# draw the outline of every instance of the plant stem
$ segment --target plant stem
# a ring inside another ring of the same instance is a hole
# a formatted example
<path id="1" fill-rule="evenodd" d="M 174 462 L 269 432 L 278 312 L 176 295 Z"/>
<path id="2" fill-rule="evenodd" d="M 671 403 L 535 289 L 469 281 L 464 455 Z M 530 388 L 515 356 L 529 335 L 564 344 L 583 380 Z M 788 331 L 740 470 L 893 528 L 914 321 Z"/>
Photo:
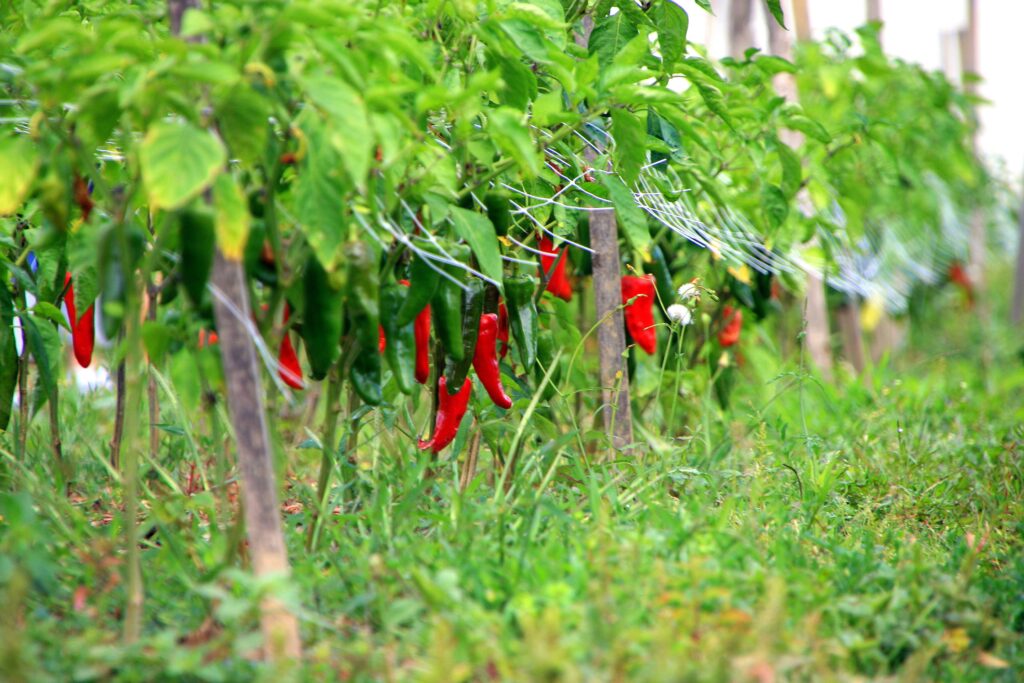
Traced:
<path id="1" fill-rule="evenodd" d="M 306 547 L 307 552 L 312 551 L 316 544 L 320 522 L 326 500 L 330 477 L 337 450 L 336 445 L 337 424 L 340 411 L 340 397 L 342 382 L 337 365 L 332 371 L 328 380 L 325 409 L 325 427 L 321 447 L 322 453 L 317 488 L 317 505 L 312 517 L 307 534 Z"/>
<path id="2" fill-rule="evenodd" d="M 110 446 L 110 464 L 115 469 L 119 469 L 121 447 L 124 429 L 125 411 L 125 384 L 126 378 L 125 363 L 123 359 L 118 365 L 115 378 L 116 401 L 114 431 Z"/>

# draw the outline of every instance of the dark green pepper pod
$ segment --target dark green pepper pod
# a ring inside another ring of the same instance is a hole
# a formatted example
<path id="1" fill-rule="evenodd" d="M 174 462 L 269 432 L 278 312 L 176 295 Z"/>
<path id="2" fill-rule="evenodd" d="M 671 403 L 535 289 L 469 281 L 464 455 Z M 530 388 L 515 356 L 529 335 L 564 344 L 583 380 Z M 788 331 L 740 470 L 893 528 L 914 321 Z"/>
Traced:
<path id="1" fill-rule="evenodd" d="M 16 348 L 14 321 L 14 307 L 12 298 L 5 282 L 0 282 L 0 433 L 6 430 L 12 411 L 14 393 L 18 383 L 19 365 L 19 360 Z"/>
<path id="2" fill-rule="evenodd" d="M 484 293 L 484 282 L 476 278 L 472 278 L 467 284 L 468 289 L 463 292 L 461 323 L 462 351 L 463 356 L 461 360 L 449 359 L 446 365 L 445 373 L 447 378 L 447 386 L 457 392 L 461 389 L 473 361 L 479 331 L 480 319 L 483 313 Z"/>
<path id="3" fill-rule="evenodd" d="M 120 329 L 125 312 L 127 295 L 127 274 L 133 272 L 145 249 L 145 237 L 136 225 L 127 222 L 122 224 L 114 224 L 101 235 L 99 242 L 99 275 L 101 298 L 103 302 L 102 316 L 103 332 L 108 339 L 115 339 Z"/>
<path id="4" fill-rule="evenodd" d="M 415 385 L 415 359 L 416 349 L 414 327 L 412 320 L 404 325 L 399 324 L 399 312 L 411 295 L 410 287 L 403 287 L 396 283 L 391 283 L 381 289 L 380 298 L 380 321 L 384 331 L 386 341 L 385 356 L 401 393 L 411 394 Z"/>
<path id="5" fill-rule="evenodd" d="M 347 281 L 347 301 L 350 318 L 350 330 L 356 342 L 355 355 L 351 364 L 349 377 L 356 392 L 364 402 L 370 405 L 379 405 L 382 400 L 381 375 L 381 355 L 379 349 L 380 308 L 379 303 L 379 269 L 372 250 L 363 242 L 354 241 L 346 244 L 345 251 L 348 266 Z"/>
<path id="6" fill-rule="evenodd" d="M 312 377 L 317 380 L 323 380 L 340 354 L 340 341 L 342 330 L 342 291 L 332 287 L 328 274 L 315 256 L 310 254 L 303 275 L 303 321 L 301 332 Z"/>
<path id="7" fill-rule="evenodd" d="M 542 330 L 537 337 L 537 363 L 534 368 L 534 375 L 538 388 L 543 380 L 545 374 L 555 355 L 555 347 L 554 336 L 551 330 Z M 542 392 L 542 400 L 550 400 L 556 393 L 555 386 L 561 378 L 561 367 L 553 369 L 549 382 Z"/>
<path id="8" fill-rule="evenodd" d="M 487 211 L 487 215 L 493 226 L 497 236 L 506 236 L 512 221 L 512 217 L 510 209 L 510 200 L 507 194 L 497 191 L 487 192 L 484 198 L 484 203 Z"/>
<path id="9" fill-rule="evenodd" d="M 534 299 L 537 282 L 535 278 L 523 275 L 505 278 L 505 289 L 510 326 L 520 359 L 526 369 L 530 370 L 537 361 L 538 315 Z"/>
<path id="10" fill-rule="evenodd" d="M 591 252 L 583 249 L 570 249 L 568 253 L 572 263 L 573 269 L 578 275 L 589 276 L 593 274 L 592 256 Z M 590 212 L 580 212 L 577 221 L 576 241 L 583 246 L 590 248 Z"/>
<path id="11" fill-rule="evenodd" d="M 431 301 L 438 289 L 442 277 L 436 268 L 427 263 L 426 259 L 414 254 L 409 267 L 409 278 L 410 282 L 409 293 L 398 313 L 397 324 L 402 325 L 412 322 L 416 317 Z"/>
<path id="12" fill-rule="evenodd" d="M 656 308 L 664 314 L 664 310 L 675 301 L 675 292 L 671 274 L 666 257 L 660 245 L 654 245 L 651 251 L 651 261 L 642 265 L 645 272 L 654 276 L 656 290 L 661 304 L 655 302 Z"/>
<path id="13" fill-rule="evenodd" d="M 179 271 L 181 275 L 181 281 L 187 295 L 195 307 L 200 306 L 204 298 L 206 285 L 212 269 L 216 243 L 213 215 L 211 211 L 186 209 L 179 215 L 180 256 Z"/>
<path id="14" fill-rule="evenodd" d="M 438 287 L 431 301 L 432 322 L 447 356 L 453 360 L 460 361 L 466 359 L 463 347 L 462 330 L 462 317 L 463 289 L 460 285 L 466 281 L 466 271 L 452 266 L 446 266 L 445 270 L 450 277 L 441 277 Z M 452 258 L 461 263 L 470 263 L 471 255 L 469 247 L 465 245 L 455 245 L 448 250 Z"/>

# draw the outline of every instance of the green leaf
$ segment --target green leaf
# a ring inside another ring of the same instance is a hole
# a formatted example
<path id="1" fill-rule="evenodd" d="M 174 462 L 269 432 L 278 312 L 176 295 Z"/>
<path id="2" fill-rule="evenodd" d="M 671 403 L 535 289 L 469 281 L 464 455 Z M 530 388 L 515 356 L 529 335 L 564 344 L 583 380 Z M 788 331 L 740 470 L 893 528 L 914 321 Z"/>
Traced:
<path id="1" fill-rule="evenodd" d="M 49 320 L 58 326 L 70 332 L 71 329 L 65 316 L 58 307 L 46 301 L 37 301 L 32 308 L 33 315 Z"/>
<path id="2" fill-rule="evenodd" d="M 506 58 L 492 53 L 487 60 L 498 67 L 504 85 L 500 91 L 502 102 L 518 109 L 525 110 L 533 99 L 538 96 L 537 76 L 520 60 Z"/>
<path id="3" fill-rule="evenodd" d="M 696 4 L 709 13 L 714 14 L 709 0 L 695 0 Z"/>
<path id="4" fill-rule="evenodd" d="M 251 218 L 245 195 L 231 175 L 225 173 L 217 177 L 213 189 L 213 196 L 215 212 L 215 226 L 217 247 L 228 260 L 241 261 L 248 238 Z"/>
<path id="5" fill-rule="evenodd" d="M 761 207 L 770 228 L 774 230 L 780 227 L 785 221 L 789 212 L 789 204 L 782 190 L 775 185 L 767 184 L 763 184 L 761 194 Z"/>
<path id="6" fill-rule="evenodd" d="M 824 144 L 831 142 L 832 137 L 824 127 L 819 123 L 802 114 L 790 114 L 786 116 L 783 126 L 787 128 L 801 132 L 810 137 Z"/>
<path id="7" fill-rule="evenodd" d="M 269 127 L 270 106 L 266 99 L 256 92 L 246 84 L 239 84 L 231 88 L 223 90 L 215 100 L 214 109 L 221 133 L 233 158 L 240 160 L 245 166 L 254 165 L 263 159 L 266 149 Z"/>
<path id="8" fill-rule="evenodd" d="M 636 203 L 632 192 L 616 174 L 601 174 L 601 180 L 608 191 L 616 212 L 617 220 L 632 248 L 642 252 L 646 257 L 649 253 L 649 249 L 651 241 L 649 230 L 644 212 Z"/>
<path id="9" fill-rule="evenodd" d="M 785 144 L 778 142 L 776 145 L 776 151 L 778 155 L 782 169 L 782 182 L 781 189 L 787 198 L 793 197 L 799 188 L 802 181 L 802 165 L 800 159 L 794 151 Z"/>
<path id="10" fill-rule="evenodd" d="M 302 82 L 310 99 L 327 114 L 327 125 L 328 139 L 338 152 L 352 182 L 357 185 L 363 184 L 371 163 L 374 144 L 374 136 L 368 120 L 366 105 L 360 94 L 342 80 L 324 75 L 305 77 Z"/>
<path id="11" fill-rule="evenodd" d="M 47 401 L 56 399 L 57 386 L 55 378 L 59 376 L 62 358 L 60 338 L 56 328 L 48 323 L 41 325 L 30 315 L 23 315 L 21 319 L 27 347 L 35 361 L 39 379 L 39 391 L 34 402 L 37 408 Z"/>
<path id="12" fill-rule="evenodd" d="M 210 133 L 199 129 L 187 123 L 170 123 L 162 122 L 151 126 L 140 147 L 139 156 L 142 175 L 151 209 L 175 209 L 184 205 L 208 187 L 220 172 L 227 160 L 226 152 L 220 140 Z"/>
<path id="13" fill-rule="evenodd" d="M 549 43 L 543 32 L 535 26 L 520 19 L 507 19 L 500 22 L 501 29 L 505 32 L 522 53 L 532 61 L 545 65 L 551 61 L 548 52 Z"/>
<path id="14" fill-rule="evenodd" d="M 732 121 L 730 113 L 721 93 L 716 87 L 702 83 L 696 82 L 693 85 L 698 91 L 709 110 L 716 115 L 732 129 L 735 130 Z"/>
<path id="15" fill-rule="evenodd" d="M 168 350 L 171 338 L 171 332 L 167 325 L 163 323 L 155 321 L 145 321 L 141 328 L 141 334 L 146 351 L 151 361 L 155 364 L 160 364 Z"/>
<path id="16" fill-rule="evenodd" d="M 489 113 L 487 129 L 496 144 L 506 153 L 515 160 L 521 172 L 528 178 L 536 177 L 540 170 L 540 158 L 526 125 L 523 121 L 523 113 L 509 107 L 500 107 Z"/>
<path id="17" fill-rule="evenodd" d="M 348 188 L 337 151 L 326 142 L 326 133 L 318 116 L 313 111 L 307 111 L 300 117 L 299 124 L 307 140 L 307 153 L 302 166 L 294 182 L 296 186 L 295 212 L 300 226 L 317 258 L 328 272 L 336 270 L 339 248 L 345 236 L 341 228 L 340 219 L 346 213 L 343 198 Z"/>
<path id="18" fill-rule="evenodd" d="M 655 15 L 658 34 L 658 39 L 664 65 L 666 70 L 673 64 L 681 59 L 686 49 L 686 41 L 689 20 L 686 11 L 672 0 L 663 0 L 657 6 Z"/>
<path id="19" fill-rule="evenodd" d="M 617 170 L 626 182 L 631 185 L 635 182 L 646 159 L 646 131 L 643 123 L 636 114 L 625 109 L 616 108 L 611 111 L 615 144 L 613 152 Z"/>
<path id="20" fill-rule="evenodd" d="M 0 215 L 8 215 L 16 212 L 21 205 L 35 178 L 39 164 L 38 153 L 31 139 L 26 135 L 13 135 L 0 138 L 0 179 Z"/>
<path id="21" fill-rule="evenodd" d="M 785 29 L 784 17 L 781 5 L 781 0 L 766 0 L 767 7 L 774 18 L 779 25 L 780 26 Z"/>
<path id="22" fill-rule="evenodd" d="M 477 259 L 481 272 L 498 283 L 502 284 L 502 264 L 500 250 L 493 224 L 485 215 L 470 210 L 452 206 L 451 215 L 457 234 L 468 243 Z"/>
<path id="23" fill-rule="evenodd" d="M 599 62 L 603 67 L 607 67 L 622 48 L 637 35 L 637 30 L 634 24 L 630 22 L 623 12 L 618 13 L 604 18 L 596 25 L 591 34 L 589 44 L 590 54 L 597 55 Z"/>

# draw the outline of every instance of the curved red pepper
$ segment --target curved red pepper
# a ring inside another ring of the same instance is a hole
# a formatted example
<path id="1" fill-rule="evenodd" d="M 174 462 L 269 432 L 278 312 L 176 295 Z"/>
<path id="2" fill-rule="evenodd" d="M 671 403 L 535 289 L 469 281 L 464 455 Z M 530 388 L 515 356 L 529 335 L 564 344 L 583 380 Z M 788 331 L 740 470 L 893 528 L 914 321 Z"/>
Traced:
<path id="1" fill-rule="evenodd" d="M 500 301 L 498 307 L 498 324 L 497 339 L 500 344 L 500 358 L 504 359 L 508 353 L 509 345 L 509 339 L 510 331 L 508 313 L 507 308 L 504 302 Z"/>
<path id="2" fill-rule="evenodd" d="M 418 383 L 425 384 L 429 381 L 430 369 L 429 359 L 430 351 L 431 308 L 428 303 L 417 315 L 414 321 L 414 334 L 416 351 L 415 368 L 415 378 Z M 401 285 L 409 287 L 411 283 L 405 279 L 398 281 Z"/>
<path id="3" fill-rule="evenodd" d="M 734 308 L 726 304 L 723 308 L 723 318 L 724 324 L 719 333 L 718 338 L 720 345 L 724 348 L 731 347 L 739 342 L 742 323 L 742 311 Z"/>
<path id="4" fill-rule="evenodd" d="M 74 291 L 70 273 L 68 272 L 65 279 L 66 290 L 65 295 L 65 304 L 67 309 L 75 358 L 81 367 L 86 368 L 90 366 L 94 347 L 94 305 L 90 305 L 81 318 L 77 317 L 74 299 Z"/>
<path id="5" fill-rule="evenodd" d="M 466 378 L 460 390 L 454 395 L 448 394 L 446 378 L 442 373 L 438 381 L 438 392 L 439 404 L 433 434 L 429 440 L 418 440 L 418 447 L 422 450 L 430 449 L 433 453 L 437 453 L 453 441 L 457 434 L 462 420 L 467 410 L 469 401 L 472 394 L 472 382 L 470 378 Z"/>
<path id="6" fill-rule="evenodd" d="M 473 359 L 473 367 L 484 388 L 494 403 L 501 408 L 507 409 L 512 406 L 512 400 L 503 389 L 501 382 L 499 361 L 496 354 L 496 344 L 499 326 L 498 321 L 498 315 L 494 313 L 489 313 L 481 316 L 478 336 Z"/>
<path id="7" fill-rule="evenodd" d="M 553 255 L 540 255 L 541 266 L 547 279 L 546 290 L 563 300 L 570 301 L 572 297 L 572 287 L 566 272 L 568 258 L 564 254 L 559 258 L 561 250 L 553 248 L 553 244 L 546 234 L 541 234 L 538 245 L 539 250 Z M 557 262 L 552 273 L 552 266 Z"/>
<path id="8" fill-rule="evenodd" d="M 657 347 L 657 338 L 655 324 L 653 316 L 653 308 L 656 297 L 655 288 L 655 282 L 652 275 L 636 276 L 626 275 L 621 278 L 621 291 L 623 304 L 627 304 L 624 310 L 626 326 L 630 336 L 647 354 L 654 355 Z M 631 304 L 627 303 L 635 297 L 640 297 Z"/>
<path id="9" fill-rule="evenodd" d="M 296 352 L 290 340 L 290 333 L 286 330 L 282 339 L 278 359 L 279 368 L 278 373 L 280 378 L 290 387 L 297 390 L 305 389 L 302 377 L 302 369 Z M 290 315 L 289 305 L 285 302 L 283 316 L 286 325 Z"/>

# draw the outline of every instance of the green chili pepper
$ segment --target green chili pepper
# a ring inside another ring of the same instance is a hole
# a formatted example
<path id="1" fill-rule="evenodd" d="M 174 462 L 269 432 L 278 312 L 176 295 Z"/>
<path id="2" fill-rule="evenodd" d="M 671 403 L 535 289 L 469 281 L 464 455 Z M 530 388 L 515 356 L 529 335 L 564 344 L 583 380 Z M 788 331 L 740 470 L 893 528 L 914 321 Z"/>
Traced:
<path id="1" fill-rule="evenodd" d="M 480 319 L 483 312 L 484 294 L 484 282 L 476 278 L 472 278 L 467 284 L 468 289 L 463 292 L 461 315 L 462 359 L 458 360 L 450 358 L 446 365 L 447 386 L 458 391 L 462 386 L 470 368 L 473 360 L 479 331 Z"/>
<path id="2" fill-rule="evenodd" d="M 512 216 L 510 210 L 510 200 L 507 194 L 500 192 L 488 192 L 484 198 L 487 214 L 495 230 L 496 235 L 501 236 L 507 235 L 510 226 L 512 222 Z"/>
<path id="3" fill-rule="evenodd" d="M 14 392 L 17 385 L 19 369 L 19 361 L 16 348 L 14 322 L 14 306 L 6 283 L 0 281 L 0 432 L 6 431 L 12 410 Z"/>
<path id="4" fill-rule="evenodd" d="M 312 378 L 322 381 L 340 353 L 340 341 L 342 330 L 342 292 L 333 286 L 327 273 L 315 255 L 309 255 L 303 276 L 303 321 L 301 332 Z"/>
<path id="5" fill-rule="evenodd" d="M 403 325 L 413 321 L 416 317 L 431 301 L 438 289 L 442 276 L 435 268 L 428 264 L 426 260 L 418 255 L 414 255 L 409 267 L 409 277 L 410 283 L 409 294 L 398 313 L 397 324 Z"/>
<path id="6" fill-rule="evenodd" d="M 411 394 L 415 383 L 414 376 L 416 347 L 414 329 L 414 325 L 412 321 L 400 326 L 398 313 L 410 296 L 410 288 L 401 286 L 396 283 L 391 283 L 381 289 L 380 296 L 380 322 L 383 328 L 386 341 L 385 356 L 395 378 L 397 386 L 402 393 Z"/>
<path id="7" fill-rule="evenodd" d="M 656 292 L 661 303 L 654 302 L 656 308 L 662 311 L 675 301 L 676 296 L 671 274 L 665 254 L 660 245 L 655 244 L 651 250 L 651 261 L 643 265 L 645 273 L 654 275 Z"/>
<path id="8" fill-rule="evenodd" d="M 534 298 L 537 282 L 535 278 L 529 276 L 521 275 L 505 279 L 505 288 L 509 314 L 509 322 L 516 344 L 520 359 L 526 369 L 532 369 L 537 357 L 538 316 Z"/>
<path id="9" fill-rule="evenodd" d="M 350 370 L 350 379 L 357 394 L 369 405 L 379 405 L 382 400 L 381 377 L 381 355 L 378 347 L 380 319 L 379 292 L 379 272 L 376 258 L 365 242 L 354 241 L 346 244 L 345 251 L 348 267 L 348 280 L 347 301 L 351 324 L 350 329 L 355 339 L 357 346 Z"/>
<path id="10" fill-rule="evenodd" d="M 103 306 L 103 314 L 102 318 L 104 335 L 109 339 L 113 339 L 117 336 L 125 311 L 127 294 L 126 274 L 133 271 L 145 248 L 145 238 L 138 226 L 127 222 L 122 224 L 115 223 L 101 235 L 99 245 L 99 276 Z"/>
<path id="11" fill-rule="evenodd" d="M 204 299 L 206 285 L 212 269 L 216 238 L 214 227 L 214 218 L 211 211 L 187 209 L 179 215 L 180 253 L 181 257 L 179 268 L 182 284 L 193 305 L 198 307 Z"/>
<path id="12" fill-rule="evenodd" d="M 583 249 L 570 249 L 568 255 L 571 259 L 574 271 L 578 274 L 584 276 L 592 275 L 593 271 L 591 252 Z M 579 212 L 577 223 L 576 241 L 580 244 L 586 247 L 590 247 L 590 212 Z"/>
<path id="13" fill-rule="evenodd" d="M 542 330 L 537 338 L 537 363 L 534 368 L 534 376 L 539 387 L 548 367 L 553 361 L 555 353 L 555 347 L 554 336 L 551 330 Z M 556 393 L 555 386 L 561 377 L 561 368 L 555 368 L 551 375 L 549 382 L 545 387 L 542 393 L 542 399 L 547 400 L 551 399 Z"/>
<path id="14" fill-rule="evenodd" d="M 431 301 L 432 315 L 435 329 L 447 356 L 456 361 L 461 361 L 467 358 L 463 348 L 462 325 L 462 286 L 443 276 Z M 455 245 L 447 250 L 454 259 L 462 263 L 469 263 L 471 258 L 470 248 L 465 245 Z M 465 279 L 465 271 L 451 266 L 444 269 L 461 284 Z M 472 358 L 471 353 L 468 358 Z"/>

